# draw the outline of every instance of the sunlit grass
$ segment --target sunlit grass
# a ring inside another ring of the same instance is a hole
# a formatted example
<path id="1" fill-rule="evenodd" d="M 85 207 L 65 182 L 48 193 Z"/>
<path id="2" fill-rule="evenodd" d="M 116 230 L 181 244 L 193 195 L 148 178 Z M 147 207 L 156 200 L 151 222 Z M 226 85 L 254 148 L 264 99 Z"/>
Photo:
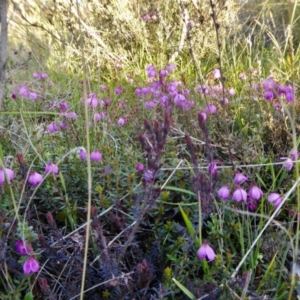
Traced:
<path id="1" fill-rule="evenodd" d="M 257 6 L 245 5 L 239 12 L 240 21 L 234 21 L 239 6 L 230 1 L 215 6 L 220 26 L 220 44 L 218 48 L 215 36 L 216 21 L 211 21 L 209 1 L 202 7 L 195 1 L 173 5 L 169 2 L 141 3 L 130 1 L 111 1 L 107 6 L 97 1 L 81 2 L 78 11 L 67 3 L 57 4 L 65 14 L 50 14 L 56 5 L 37 1 L 21 19 L 18 9 L 11 30 L 11 44 L 8 67 L 7 97 L 0 115 L 0 173 L 4 166 L 14 171 L 16 177 L 8 183 L 0 182 L 2 224 L 0 239 L 4 255 L 0 294 L 2 299 L 25 299 L 52 297 L 63 299 L 87 298 L 96 295 L 101 299 L 152 299 L 180 299 L 185 295 L 190 299 L 196 299 L 208 293 L 214 293 L 216 299 L 231 299 L 236 293 L 242 300 L 251 293 L 259 297 L 267 296 L 276 299 L 294 299 L 295 267 L 287 261 L 297 252 L 299 225 L 298 163 L 292 162 L 292 171 L 283 157 L 291 158 L 290 150 L 298 148 L 297 88 L 299 49 L 294 42 L 298 39 L 297 1 L 280 14 L 275 4 L 265 0 Z M 263 83 L 267 77 L 273 77 L 277 84 L 294 86 L 296 93 L 295 102 L 287 103 L 285 93 L 278 99 L 267 101 Z M 37 275 L 24 275 L 22 267 L 30 255 L 41 264 Z M 96 149 L 103 155 L 100 161 L 83 161 L 79 151 L 86 149 L 88 154 Z M 205 260 L 200 260 L 196 253 L 202 245 L 209 245 L 216 255 L 211 263 L 207 261 L 212 254 L 210 249 Z M 34 250 L 21 256 L 14 243 L 21 239 L 26 240 Z M 34 171 L 42 175 L 45 180 L 34 187 L 27 181 Z M 254 185 L 261 188 L 264 194 L 259 200 L 252 201 L 249 191 Z M 57 163 L 59 174 L 45 174 L 45 163 Z M 230 197 L 224 201 L 219 199 L 218 190 L 225 185 L 230 189 Z M 166 70 L 172 56 L 177 69 L 168 72 L 166 77 L 158 75 L 160 70 Z M 232 194 L 237 189 L 247 190 L 247 199 L 241 201 Z M 241 183 L 233 183 L 236 172 L 243 172 L 249 179 Z M 254 21 L 242 23 L 243 12 L 257 15 Z M 215 77 L 213 71 L 219 67 L 218 58 L 222 63 L 223 80 Z M 184 47 L 179 47 L 187 18 L 190 31 L 184 38 Z M 277 193 L 281 200 L 275 205 L 268 198 L 271 193 Z M 155 77 L 147 75 L 149 64 L 156 69 Z M 48 74 L 46 79 L 37 79 L 33 73 Z M 207 104 L 215 105 L 216 113 L 209 113 Z M 274 32 L 274 23 L 281 27 L 283 20 L 286 27 Z M 227 106 L 220 102 L 224 94 L 228 100 Z M 205 87 L 209 92 L 203 93 L 198 85 Z M 89 100 L 93 93 L 98 101 Z M 204 112 L 208 120 L 202 120 Z"/>

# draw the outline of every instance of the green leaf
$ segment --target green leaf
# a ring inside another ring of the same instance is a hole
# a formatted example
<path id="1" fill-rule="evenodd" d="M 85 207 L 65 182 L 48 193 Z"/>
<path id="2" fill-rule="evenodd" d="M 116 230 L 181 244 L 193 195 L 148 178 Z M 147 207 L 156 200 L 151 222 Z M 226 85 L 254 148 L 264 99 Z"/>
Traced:
<path id="1" fill-rule="evenodd" d="M 24 300 L 33 300 L 34 298 L 32 292 L 29 292 L 25 295 Z"/>
<path id="2" fill-rule="evenodd" d="M 61 173 L 63 172 L 59 172 L 59 176 L 61 181 L 61 183 L 65 193 L 66 193 L 66 186 L 63 174 Z"/>
<path id="3" fill-rule="evenodd" d="M 264 181 L 260 176 L 258 173 L 255 173 L 256 176 L 258 180 L 264 188 L 265 189 L 267 189 L 267 187 Z"/>
<path id="4" fill-rule="evenodd" d="M 170 186 L 165 186 L 163 189 L 175 191 L 191 195 L 192 196 L 196 196 L 196 194 L 194 192 L 184 189 L 176 187 Z"/>
<path id="5" fill-rule="evenodd" d="M 186 226 L 189 233 L 189 234 L 193 236 L 195 234 L 195 230 L 192 223 L 189 219 L 188 217 L 182 208 L 180 204 L 179 207 L 179 209 L 181 213 L 184 220 Z M 195 243 L 196 248 L 198 248 L 200 247 L 200 243 L 199 238 L 195 237 L 194 241 Z"/>
<path id="6" fill-rule="evenodd" d="M 268 283 L 268 277 L 270 273 L 274 272 L 275 267 L 276 263 L 275 265 L 275 260 L 277 256 L 277 252 L 276 252 L 269 265 L 263 277 L 260 281 L 258 288 L 258 291 L 260 291 L 263 286 L 267 283 Z"/>
<path id="7" fill-rule="evenodd" d="M 182 208 L 180 204 L 179 207 L 179 208 L 183 218 L 186 226 L 188 230 L 188 231 L 192 236 L 195 233 L 195 229 L 193 227 L 192 222 L 191 222 L 186 214 Z"/>
<path id="8" fill-rule="evenodd" d="M 172 281 L 180 288 L 182 292 L 186 294 L 189 298 L 189 299 L 194 300 L 196 300 L 196 297 L 184 286 L 178 281 L 174 278 L 172 278 Z"/>

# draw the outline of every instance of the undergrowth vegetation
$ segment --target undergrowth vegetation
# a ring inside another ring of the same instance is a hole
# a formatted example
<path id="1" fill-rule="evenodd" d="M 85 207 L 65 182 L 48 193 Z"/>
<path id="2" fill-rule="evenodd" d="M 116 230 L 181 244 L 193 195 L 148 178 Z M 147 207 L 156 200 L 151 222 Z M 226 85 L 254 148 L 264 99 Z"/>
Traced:
<path id="1" fill-rule="evenodd" d="M 298 25 L 298 1 L 283 6 L 282 16 L 271 1 L 265 1 L 258 6 L 231 1 L 116 1 L 36 1 L 18 3 L 13 0 L 9 7 L 10 39 L 5 97 L 0 115 L 0 299 L 296 299 L 299 294 L 299 216 L 300 210 L 298 149 L 299 141 L 299 110 L 298 97 L 299 57 L 298 36 L 293 34 Z M 251 9 L 250 19 L 243 20 Z"/>

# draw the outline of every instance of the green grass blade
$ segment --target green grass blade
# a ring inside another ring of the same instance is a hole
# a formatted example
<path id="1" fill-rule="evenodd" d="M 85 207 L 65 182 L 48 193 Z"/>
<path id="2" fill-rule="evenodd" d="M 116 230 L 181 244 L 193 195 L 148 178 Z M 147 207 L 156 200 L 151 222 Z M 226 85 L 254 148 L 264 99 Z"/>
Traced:
<path id="1" fill-rule="evenodd" d="M 184 286 L 178 281 L 174 278 L 172 278 L 172 281 L 179 287 L 182 292 L 186 294 L 189 298 L 189 299 L 194 300 L 196 300 L 196 297 Z"/>
<path id="2" fill-rule="evenodd" d="M 266 271 L 266 272 L 260 282 L 257 290 L 259 292 L 264 284 L 266 283 L 267 278 L 270 273 L 274 272 L 274 270 L 275 260 L 277 256 L 277 252 L 276 252 Z"/>
<path id="3" fill-rule="evenodd" d="M 166 186 L 162 189 L 174 191 L 187 194 L 192 196 L 196 196 L 196 194 L 194 192 L 184 189 L 176 187 L 170 186 Z"/>
<path id="4" fill-rule="evenodd" d="M 179 209 L 180 211 L 186 226 L 188 231 L 191 236 L 194 236 L 195 234 L 195 230 L 192 223 L 182 208 L 180 204 L 179 206 Z M 194 239 L 195 245 L 197 249 L 200 247 L 200 242 L 198 237 L 195 237 Z"/>

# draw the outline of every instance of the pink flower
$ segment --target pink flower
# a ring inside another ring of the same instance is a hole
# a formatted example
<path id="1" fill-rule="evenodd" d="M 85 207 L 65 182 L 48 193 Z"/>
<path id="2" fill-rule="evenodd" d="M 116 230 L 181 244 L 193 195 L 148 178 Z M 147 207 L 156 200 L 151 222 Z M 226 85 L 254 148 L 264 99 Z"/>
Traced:
<path id="1" fill-rule="evenodd" d="M 192 20 L 190 20 L 189 25 L 190 27 L 194 27 L 195 26 L 195 22 Z"/>
<path id="2" fill-rule="evenodd" d="M 207 119 L 207 114 L 203 111 L 198 111 L 197 114 L 198 118 L 198 122 L 199 122 L 201 129 L 203 125 L 204 126 Z"/>
<path id="3" fill-rule="evenodd" d="M 169 73 L 165 70 L 160 70 L 159 72 L 159 76 L 162 78 L 166 77 L 168 74 Z"/>
<path id="4" fill-rule="evenodd" d="M 151 18 L 150 15 L 146 14 L 147 15 L 143 15 L 142 18 L 144 21 L 148 21 L 152 19 Z"/>
<path id="5" fill-rule="evenodd" d="M 225 97 L 224 96 L 223 101 L 220 102 L 224 105 L 227 105 L 229 102 L 229 100 Z"/>
<path id="6" fill-rule="evenodd" d="M 211 162 L 210 164 L 209 162 L 208 169 L 209 174 L 216 175 L 217 173 L 217 166 L 216 162 Z"/>
<path id="7" fill-rule="evenodd" d="M 226 186 L 221 187 L 218 192 L 218 197 L 223 200 L 227 200 L 229 198 L 230 192 L 229 188 L 225 185 Z"/>
<path id="8" fill-rule="evenodd" d="M 265 92 L 265 98 L 268 102 L 269 101 L 274 99 L 274 96 L 273 91 L 269 90 Z"/>
<path id="9" fill-rule="evenodd" d="M 214 104 L 210 104 L 206 107 L 205 112 L 208 114 L 216 114 L 217 110 L 216 106 Z"/>
<path id="10" fill-rule="evenodd" d="M 151 182 L 153 179 L 153 171 L 152 171 L 148 169 L 148 171 L 147 169 L 144 173 L 144 180 L 147 182 Z"/>
<path id="11" fill-rule="evenodd" d="M 161 106 L 166 107 L 168 105 L 169 101 L 169 100 L 168 96 L 164 95 L 162 96 L 161 96 L 159 101 Z"/>
<path id="12" fill-rule="evenodd" d="M 117 125 L 124 126 L 126 122 L 125 118 L 121 118 L 123 117 L 119 118 L 118 123 L 119 124 Z"/>
<path id="13" fill-rule="evenodd" d="M 240 79 L 245 80 L 246 80 L 246 74 L 245 73 L 241 73 L 239 76 Z"/>
<path id="14" fill-rule="evenodd" d="M 280 84 L 278 84 L 277 87 L 277 92 L 279 96 L 280 94 L 280 96 L 285 94 L 287 90 L 287 86 Z"/>
<path id="15" fill-rule="evenodd" d="M 254 185 L 250 188 L 250 189 L 248 193 L 250 199 L 255 200 L 256 200 L 256 201 L 260 199 L 263 194 L 262 190 L 258 187 Z"/>
<path id="16" fill-rule="evenodd" d="M 174 81 L 170 82 L 168 87 L 167 90 L 168 91 L 170 95 L 174 96 L 178 93 L 177 89 L 178 83 L 176 82 L 172 82 Z"/>
<path id="17" fill-rule="evenodd" d="M 28 183 L 32 186 L 34 187 L 36 186 L 43 181 L 43 179 L 42 175 L 38 173 L 33 171 L 30 175 L 28 179 Z"/>
<path id="18" fill-rule="evenodd" d="M 92 93 L 86 101 L 86 104 L 92 106 L 95 110 L 99 104 L 97 96 L 95 93 Z"/>
<path id="19" fill-rule="evenodd" d="M 156 76 L 156 71 L 154 67 L 155 66 L 149 65 L 146 69 L 148 78 L 155 78 Z"/>
<path id="20" fill-rule="evenodd" d="M 142 94 L 146 96 L 147 95 L 151 92 L 151 91 L 150 87 L 143 87 L 142 90 Z"/>
<path id="21" fill-rule="evenodd" d="M 62 121 L 59 123 L 59 128 L 62 129 L 67 129 L 69 126 L 66 122 Z"/>
<path id="22" fill-rule="evenodd" d="M 281 107 L 280 103 L 276 102 L 278 103 L 276 103 L 273 105 L 274 109 L 279 110 L 281 110 L 282 107 Z"/>
<path id="23" fill-rule="evenodd" d="M 270 193 L 268 197 L 268 201 L 274 204 L 275 209 L 276 208 L 281 204 L 282 200 L 282 196 L 280 194 L 276 193 Z"/>
<path id="24" fill-rule="evenodd" d="M 174 103 L 179 106 L 182 106 L 186 101 L 186 97 L 183 95 L 179 93 L 174 97 Z"/>
<path id="25" fill-rule="evenodd" d="M 6 177 L 7 174 L 7 178 L 9 182 L 14 179 L 14 173 L 11 169 L 5 168 L 0 168 L 0 185 L 3 185 L 5 181 Z"/>
<path id="26" fill-rule="evenodd" d="M 23 97 L 28 97 L 29 93 L 29 92 L 25 86 L 22 86 L 19 90 L 19 94 Z"/>
<path id="27" fill-rule="evenodd" d="M 214 96 L 215 98 L 216 94 L 216 93 L 221 92 L 223 88 L 222 87 L 221 85 L 214 85 L 212 88 L 212 93 Z"/>
<path id="28" fill-rule="evenodd" d="M 37 99 L 38 95 L 34 92 L 29 92 L 29 98 L 33 101 L 35 101 Z"/>
<path id="29" fill-rule="evenodd" d="M 145 108 L 149 109 L 153 109 L 157 103 L 154 101 L 149 101 L 145 103 Z"/>
<path id="30" fill-rule="evenodd" d="M 295 91 L 293 87 L 294 86 L 288 85 L 278 85 L 278 91 L 279 95 L 285 95 L 287 102 L 293 102 L 295 98 Z"/>
<path id="31" fill-rule="evenodd" d="M 287 102 L 292 102 L 296 99 L 295 98 L 294 92 L 286 92 L 285 94 Z"/>
<path id="32" fill-rule="evenodd" d="M 59 170 L 57 165 L 53 163 L 49 162 L 51 163 L 47 163 L 45 168 L 45 172 L 46 174 L 50 173 L 54 174 L 58 174 Z"/>
<path id="33" fill-rule="evenodd" d="M 173 70 L 176 69 L 176 65 L 173 63 L 171 63 L 167 65 L 167 68 L 166 68 L 169 73 Z"/>
<path id="34" fill-rule="evenodd" d="M 105 119 L 107 116 L 105 112 L 100 112 L 102 113 L 95 113 L 94 116 L 94 122 L 99 121 L 101 119 Z"/>
<path id="35" fill-rule="evenodd" d="M 289 154 L 290 154 L 292 160 L 295 161 L 298 159 L 298 153 L 297 149 L 292 149 L 294 150 L 291 150 Z"/>
<path id="36" fill-rule="evenodd" d="M 138 162 L 136 166 L 136 168 L 139 172 L 143 172 L 144 170 L 144 165 Z"/>
<path id="37" fill-rule="evenodd" d="M 215 259 L 216 255 L 214 251 L 207 243 L 208 242 L 204 242 L 202 246 L 201 246 L 197 252 L 198 258 L 201 260 L 205 260 L 203 259 L 208 258 L 209 261 L 213 261 Z"/>
<path id="38" fill-rule="evenodd" d="M 116 89 L 115 87 L 115 94 L 117 95 L 121 94 L 122 90 L 122 88 L 121 87 L 117 87 Z"/>
<path id="39" fill-rule="evenodd" d="M 82 149 L 80 149 L 79 154 L 80 159 L 83 161 L 87 160 L 86 159 L 86 150 Z"/>
<path id="40" fill-rule="evenodd" d="M 283 166 L 286 170 L 291 171 L 293 167 L 293 162 L 291 158 L 289 158 L 283 157 L 279 159 L 284 160 L 286 161 L 283 163 Z"/>
<path id="41" fill-rule="evenodd" d="M 92 161 L 98 162 L 102 160 L 102 155 L 98 150 L 94 150 L 90 155 L 91 162 Z"/>
<path id="42" fill-rule="evenodd" d="M 236 173 L 233 183 L 234 181 L 234 184 L 239 184 L 243 183 L 243 182 L 248 180 L 248 177 L 245 176 L 241 173 Z"/>
<path id="43" fill-rule="evenodd" d="M 154 94 L 154 92 L 158 93 L 155 95 L 159 96 L 161 94 L 160 91 L 157 90 L 163 85 L 158 81 L 156 81 L 152 83 L 151 86 L 152 89 L 151 89 Z"/>
<path id="44" fill-rule="evenodd" d="M 234 88 L 230 88 L 228 91 L 229 95 L 234 96 L 236 93 Z"/>
<path id="45" fill-rule="evenodd" d="M 247 200 L 247 194 L 245 190 L 239 187 L 234 191 L 234 192 L 232 196 L 232 199 L 236 201 L 237 202 L 245 201 L 244 202 Z"/>
<path id="46" fill-rule="evenodd" d="M 63 111 L 67 111 L 68 107 L 68 104 L 65 102 L 61 102 L 60 105 L 61 110 Z"/>
<path id="47" fill-rule="evenodd" d="M 136 95 L 141 95 L 142 94 L 142 90 L 140 88 L 136 88 L 135 92 L 133 93 Z"/>
<path id="48" fill-rule="evenodd" d="M 49 76 L 47 74 L 43 73 L 40 74 L 40 79 L 44 80 Z"/>
<path id="49" fill-rule="evenodd" d="M 275 88 L 276 83 L 275 82 L 273 78 L 269 77 L 270 78 L 265 79 L 263 83 L 263 87 L 265 91 Z"/>
<path id="50" fill-rule="evenodd" d="M 96 122 L 100 120 L 101 118 L 101 117 L 100 113 L 95 113 L 94 116 L 94 122 Z"/>
<path id="51" fill-rule="evenodd" d="M 24 240 L 19 240 L 15 243 L 15 247 L 17 251 L 18 252 L 23 255 L 29 254 L 32 250 L 30 244 Z"/>
<path id="52" fill-rule="evenodd" d="M 27 274 L 33 273 L 37 273 L 39 269 L 39 264 L 35 258 L 33 257 L 29 257 L 25 262 L 23 266 L 23 270 L 24 274 L 29 275 Z"/>
<path id="53" fill-rule="evenodd" d="M 212 72 L 214 79 L 218 79 L 221 78 L 221 74 L 219 69 L 214 69 Z"/>
<path id="54" fill-rule="evenodd" d="M 75 112 L 66 112 L 61 115 L 65 116 L 68 120 L 73 119 L 77 119 L 78 117 L 77 113 Z"/>
<path id="55" fill-rule="evenodd" d="M 201 94 L 209 94 L 209 87 L 201 85 L 198 85 L 196 88 L 197 92 L 199 92 Z"/>
<path id="56" fill-rule="evenodd" d="M 257 208 L 257 203 L 255 201 L 251 200 L 246 203 L 247 208 L 251 211 L 255 211 Z"/>
<path id="57" fill-rule="evenodd" d="M 54 122 L 50 123 L 47 127 L 47 130 L 52 133 L 58 131 L 59 131 L 59 126 L 55 123 Z"/>

